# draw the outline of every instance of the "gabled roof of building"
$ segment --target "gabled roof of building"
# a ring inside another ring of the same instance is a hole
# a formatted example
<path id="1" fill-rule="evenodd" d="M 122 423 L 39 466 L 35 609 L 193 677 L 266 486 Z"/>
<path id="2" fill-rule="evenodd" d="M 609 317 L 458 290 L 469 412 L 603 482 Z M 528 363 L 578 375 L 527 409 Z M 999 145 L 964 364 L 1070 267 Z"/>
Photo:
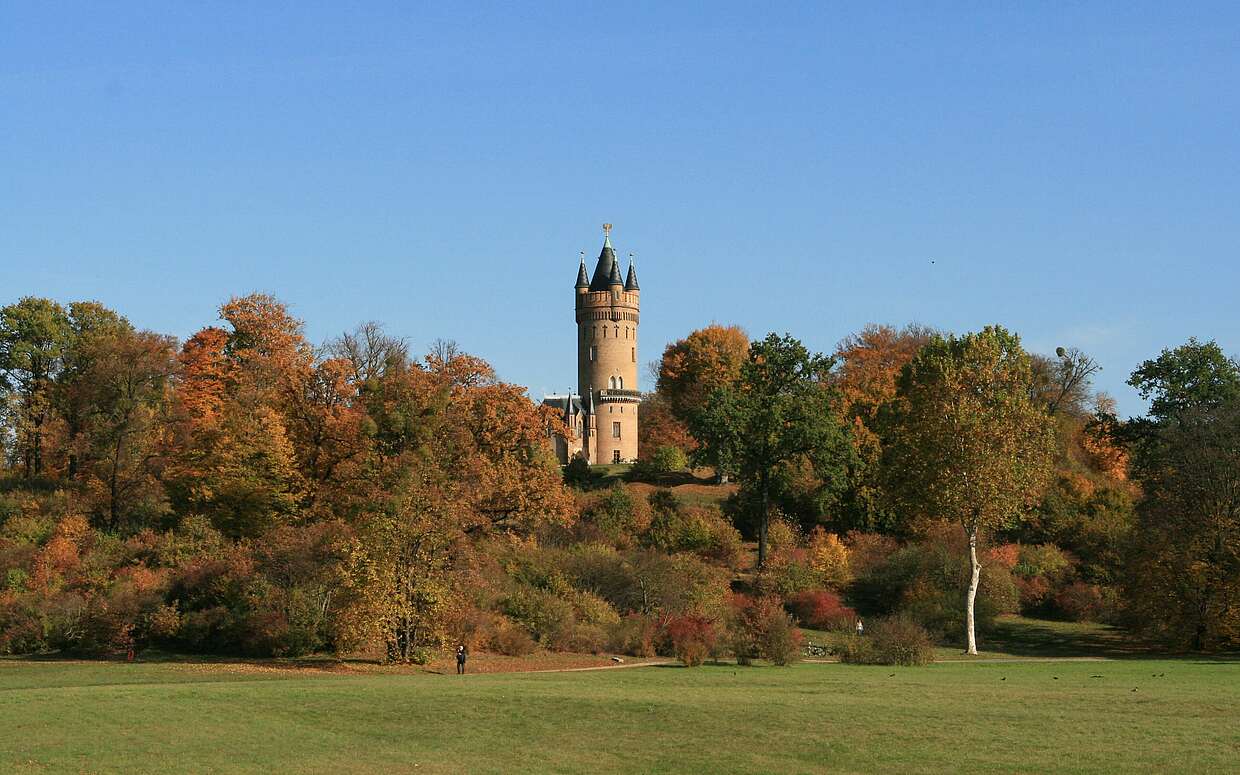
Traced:
<path id="1" fill-rule="evenodd" d="M 565 421 L 569 423 L 571 417 L 584 412 L 581 396 L 573 395 L 555 395 L 545 396 L 543 400 L 543 405 L 550 406 L 557 409 L 561 414 Z"/>

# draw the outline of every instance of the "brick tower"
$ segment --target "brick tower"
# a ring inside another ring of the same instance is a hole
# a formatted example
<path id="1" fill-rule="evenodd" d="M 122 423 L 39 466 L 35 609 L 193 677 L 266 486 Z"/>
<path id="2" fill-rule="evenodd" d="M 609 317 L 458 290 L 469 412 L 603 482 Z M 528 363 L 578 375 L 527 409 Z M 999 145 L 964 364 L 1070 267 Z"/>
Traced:
<path id="1" fill-rule="evenodd" d="M 640 294 L 635 268 L 631 259 L 624 279 L 610 239 L 611 224 L 605 224 L 603 245 L 592 277 L 588 277 L 583 256 L 575 288 L 575 307 L 578 332 L 578 388 L 585 414 L 581 449 L 592 464 L 635 461 L 638 455 L 638 415 L 639 405 L 637 343 Z"/>

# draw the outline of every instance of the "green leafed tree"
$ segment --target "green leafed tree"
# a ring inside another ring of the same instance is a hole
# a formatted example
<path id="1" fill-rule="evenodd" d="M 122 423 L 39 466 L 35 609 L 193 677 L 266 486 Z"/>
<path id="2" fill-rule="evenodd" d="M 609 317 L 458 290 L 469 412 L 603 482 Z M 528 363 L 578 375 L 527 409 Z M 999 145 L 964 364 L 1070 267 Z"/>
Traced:
<path id="1" fill-rule="evenodd" d="M 905 512 L 914 518 L 959 522 L 968 538 L 971 575 L 966 602 L 966 634 L 968 653 L 977 654 L 973 612 L 982 569 L 976 552 L 980 535 L 1013 524 L 1040 497 L 1048 481 L 1054 453 L 1053 420 L 1030 398 L 1031 362 L 1016 336 L 996 326 L 963 336 L 936 337 L 902 370 L 895 401 L 889 407 L 885 430 L 884 467 L 889 489 Z"/>
<path id="2" fill-rule="evenodd" d="M 848 463 L 853 459 L 853 451 L 838 413 L 833 411 L 834 390 L 824 379 L 834 362 L 828 357 L 811 352 L 797 339 L 773 334 L 751 344 L 737 380 L 715 390 L 690 419 L 690 429 L 701 445 L 696 455 L 713 462 L 722 461 L 736 473 L 749 502 L 755 503 L 759 545 L 758 568 L 765 568 L 772 497 L 781 480 L 795 467 L 810 463 L 823 497 L 829 497 L 844 487 Z"/>
<path id="3" fill-rule="evenodd" d="M 1148 416 L 1129 422 L 1126 430 L 1133 452 L 1133 473 L 1144 492 L 1128 563 L 1127 598 L 1135 625 L 1165 642 L 1199 650 L 1240 645 L 1240 364 L 1223 353 L 1216 343 L 1191 340 L 1183 346 L 1165 351 L 1136 369 L 1129 381 L 1150 404 Z"/>
<path id="4" fill-rule="evenodd" d="M 62 369 L 64 357 L 72 336 L 68 314 L 60 304 L 45 298 L 24 297 L 15 304 L 0 308 L 0 386 L 11 418 L 12 436 L 10 440 L 24 477 L 28 479 L 42 475 L 44 437 L 53 414 L 52 407 L 53 381 Z"/>

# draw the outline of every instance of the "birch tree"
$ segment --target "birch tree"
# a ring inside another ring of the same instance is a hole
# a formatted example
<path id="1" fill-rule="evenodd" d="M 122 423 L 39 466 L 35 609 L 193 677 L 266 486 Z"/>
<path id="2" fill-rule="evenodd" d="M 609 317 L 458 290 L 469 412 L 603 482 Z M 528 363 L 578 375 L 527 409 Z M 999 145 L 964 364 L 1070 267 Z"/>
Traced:
<path id="1" fill-rule="evenodd" d="M 968 654 L 977 654 L 974 607 L 982 570 L 977 551 L 980 536 L 1018 521 L 1041 495 L 1049 479 L 1054 451 L 1054 432 L 1052 418 L 1030 399 L 1031 362 L 1016 336 L 997 326 L 963 336 L 936 337 L 902 370 L 895 401 L 889 409 L 884 467 L 891 491 L 914 518 L 954 521 L 961 525 L 969 544 L 970 578 L 966 601 L 966 637 Z"/>

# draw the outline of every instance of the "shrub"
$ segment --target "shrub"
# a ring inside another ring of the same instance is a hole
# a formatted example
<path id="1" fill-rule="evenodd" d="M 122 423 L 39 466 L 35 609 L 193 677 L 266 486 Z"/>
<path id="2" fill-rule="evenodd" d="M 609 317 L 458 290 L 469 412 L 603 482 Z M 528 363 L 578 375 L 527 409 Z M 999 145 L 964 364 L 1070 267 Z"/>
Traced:
<path id="1" fill-rule="evenodd" d="M 744 558 L 744 548 L 740 533 L 717 509 L 713 509 L 713 519 L 710 524 L 711 539 L 709 548 L 701 553 L 706 559 L 731 569 L 736 569 L 741 565 Z"/>
<path id="2" fill-rule="evenodd" d="M 1021 577 L 1017 575 L 1014 579 L 1018 590 L 1021 610 L 1027 613 L 1041 609 L 1051 596 L 1051 585 L 1049 580 L 1043 576 Z"/>
<path id="3" fill-rule="evenodd" d="M 533 653 L 536 649 L 536 643 L 525 629 L 509 622 L 505 622 L 494 630 L 490 636 L 488 645 L 490 649 L 498 653 L 509 656 L 523 656 Z"/>
<path id="4" fill-rule="evenodd" d="M 893 617 L 875 621 L 868 629 L 866 636 L 853 635 L 846 639 L 839 653 L 842 662 L 857 664 L 876 664 L 910 666 L 923 665 L 933 661 L 933 642 L 925 629 L 907 617 Z"/>
<path id="5" fill-rule="evenodd" d="M 577 455 L 565 466 L 563 472 L 564 480 L 567 485 L 585 489 L 592 484 L 594 477 L 589 463 L 583 456 Z"/>
<path id="6" fill-rule="evenodd" d="M 845 543 L 849 550 L 850 567 L 855 577 L 875 565 L 885 563 L 888 557 L 899 548 L 899 542 L 894 538 L 885 534 L 851 531 L 845 537 Z"/>
<path id="7" fill-rule="evenodd" d="M 820 584 L 835 589 L 842 589 L 852 581 L 852 575 L 849 548 L 833 533 L 828 533 L 818 526 L 810 535 L 807 553 L 809 565 L 816 575 Z"/>
<path id="8" fill-rule="evenodd" d="M 717 636 L 714 624 L 704 617 L 693 615 L 684 615 L 669 619 L 665 625 L 665 631 L 675 655 L 686 667 L 699 666 L 709 655 L 715 652 Z"/>
<path id="9" fill-rule="evenodd" d="M 679 472 L 688 466 L 688 458 L 684 451 L 674 445 L 660 445 L 650 459 L 651 468 L 658 474 L 665 474 Z"/>
<path id="10" fill-rule="evenodd" d="M 576 624 L 571 604 L 549 592 L 528 587 L 523 587 L 503 599 L 501 606 L 502 612 L 515 622 L 521 624 L 540 642 L 547 646 L 558 634 Z"/>
<path id="11" fill-rule="evenodd" d="M 1012 543 L 992 547 L 986 552 L 985 559 L 985 563 L 989 565 L 1000 565 L 1012 571 L 1019 561 L 1022 546 Z"/>
<path id="12" fill-rule="evenodd" d="M 813 588 L 820 586 L 819 576 L 809 564 L 806 551 L 794 548 L 784 548 L 772 554 L 768 561 L 767 568 L 761 577 L 759 583 L 763 591 L 784 598 L 790 597 Z"/>
<path id="13" fill-rule="evenodd" d="M 840 645 L 835 648 L 835 652 L 839 658 L 840 662 L 848 664 L 879 664 L 873 646 L 872 640 L 858 635 L 853 634 L 846 637 Z"/>
<path id="14" fill-rule="evenodd" d="M 630 656 L 653 657 L 657 653 L 655 644 L 659 634 L 659 628 L 652 618 L 639 614 L 629 614 L 608 628 L 608 644 L 612 651 Z"/>
<path id="15" fill-rule="evenodd" d="M 885 664 L 905 665 L 909 666 L 926 664 L 933 661 L 933 642 L 925 629 L 915 622 L 904 617 L 893 617 L 875 622 L 869 635 L 877 652 L 883 659 Z"/>
<path id="16" fill-rule="evenodd" d="M 567 592 L 564 596 L 572 607 L 576 618 L 579 622 L 586 624 L 604 626 L 613 624 L 619 620 L 619 615 L 607 601 L 592 593 L 574 589 Z"/>
<path id="17" fill-rule="evenodd" d="M 802 626 L 820 630 L 851 630 L 856 619 L 856 612 L 851 608 L 843 604 L 838 594 L 827 590 L 805 590 L 789 599 L 785 605 Z"/>
<path id="18" fill-rule="evenodd" d="M 577 623 L 559 631 L 552 636 L 550 645 L 554 650 L 567 652 L 599 654 L 605 651 L 608 639 L 607 634 L 603 627 L 595 625 Z"/>
<path id="19" fill-rule="evenodd" d="M 777 552 L 782 549 L 789 549 L 796 548 L 800 542 L 801 537 L 793 523 L 782 517 L 773 517 L 770 522 L 767 535 L 769 548 L 773 552 Z"/>
<path id="20" fill-rule="evenodd" d="M 862 612 L 888 615 L 898 613 L 908 615 L 937 636 L 960 637 L 964 630 L 965 611 L 964 598 L 969 580 L 969 568 L 964 546 L 949 536 L 937 535 L 931 539 L 906 546 L 865 568 L 850 589 L 850 597 Z M 992 628 L 997 614 L 1019 611 L 1020 599 L 1012 575 L 1003 565 L 997 563 L 984 566 L 975 607 L 976 629 L 981 634 Z"/>
<path id="21" fill-rule="evenodd" d="M 1069 557 L 1058 547 L 1053 544 L 1042 544 L 1038 545 L 1024 545 L 1020 547 L 1018 560 L 1012 567 L 1013 572 L 1020 577 L 1029 578 L 1037 576 L 1047 577 L 1052 582 L 1071 570 L 1072 563 Z"/>
<path id="22" fill-rule="evenodd" d="M 1103 618 L 1105 609 L 1103 592 L 1098 586 L 1078 581 L 1063 588 L 1054 597 L 1055 608 L 1059 614 L 1072 621 L 1098 621 Z"/>
<path id="23" fill-rule="evenodd" d="M 764 658 L 776 665 L 785 666 L 797 660 L 800 655 L 802 637 L 791 618 L 783 609 L 777 598 L 770 596 L 755 598 L 737 594 L 733 596 L 729 629 L 733 652 L 739 664 L 750 664 L 754 658 Z"/>
<path id="24" fill-rule="evenodd" d="M 585 510 L 585 526 L 592 526 L 602 538 L 611 543 L 622 546 L 631 546 L 636 536 L 648 528 L 651 520 L 649 507 L 642 498 L 634 497 L 628 487 L 618 482 L 588 504 Z"/>
<path id="25" fill-rule="evenodd" d="M 652 512 L 652 520 L 645 540 L 650 545 L 667 552 L 684 551 L 693 551 L 709 544 L 709 532 L 694 520 L 686 518 L 682 505 L 672 491 L 664 488 L 655 490 L 648 495 L 647 500 Z"/>

